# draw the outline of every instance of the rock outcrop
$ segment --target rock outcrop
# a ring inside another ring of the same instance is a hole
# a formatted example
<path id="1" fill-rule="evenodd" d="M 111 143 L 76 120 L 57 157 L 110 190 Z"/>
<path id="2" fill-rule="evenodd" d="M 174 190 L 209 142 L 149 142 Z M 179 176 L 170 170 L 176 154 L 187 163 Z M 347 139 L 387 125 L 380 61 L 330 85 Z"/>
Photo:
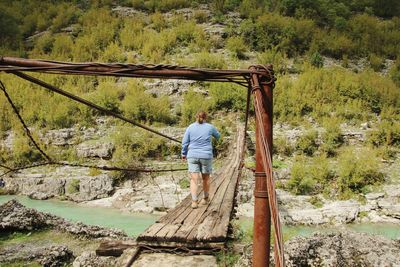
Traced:
<path id="1" fill-rule="evenodd" d="M 296 237 L 290 240 L 285 243 L 285 258 L 286 266 L 291 267 L 299 266 L 322 267 L 333 267 L 338 266 L 345 267 L 362 266 L 366 267 L 387 266 L 400 266 L 400 240 L 390 240 L 383 237 L 347 231 L 337 233 L 316 233 L 309 237 Z M 235 266 L 239 267 L 247 266 L 251 266 L 252 252 L 252 246 L 246 246 L 242 256 Z M 273 251 L 271 254 L 271 266 L 274 266 L 273 261 Z"/>
<path id="2" fill-rule="evenodd" d="M 45 267 L 58 267 L 65 266 L 73 260 L 73 255 L 72 251 L 65 246 L 57 246 L 53 245 L 47 246 L 35 246 L 22 244 L 18 244 L 20 245 L 0 249 L 0 263 L 4 263 L 18 261 L 35 261 Z"/>
<path id="3" fill-rule="evenodd" d="M 42 200 L 54 197 L 63 197 L 78 202 L 86 201 L 108 197 L 114 191 L 113 183 L 114 183 L 113 179 L 109 174 L 103 173 L 97 174 L 94 176 L 90 176 L 90 170 L 86 168 L 77 168 L 65 166 L 61 166 L 51 170 L 50 173 L 48 169 L 42 168 L 36 168 L 41 173 L 29 173 L 29 171 L 24 171 L 15 174 L 11 177 L 5 177 L 4 179 L 6 183 L 4 190 L 6 192 L 11 192 L 14 194 L 20 194 L 28 196 L 34 199 L 38 199 Z"/>
<path id="4" fill-rule="evenodd" d="M 81 223 L 73 223 L 57 216 L 46 213 L 39 212 L 33 209 L 27 208 L 15 200 L 11 200 L 0 206 L 0 231 L 14 231 L 16 230 L 21 231 L 25 230 L 29 231 L 42 229 L 45 228 L 51 228 L 88 238 L 118 238 L 123 239 L 127 238 L 126 234 L 121 230 L 102 228 L 104 227 L 86 225 Z"/>

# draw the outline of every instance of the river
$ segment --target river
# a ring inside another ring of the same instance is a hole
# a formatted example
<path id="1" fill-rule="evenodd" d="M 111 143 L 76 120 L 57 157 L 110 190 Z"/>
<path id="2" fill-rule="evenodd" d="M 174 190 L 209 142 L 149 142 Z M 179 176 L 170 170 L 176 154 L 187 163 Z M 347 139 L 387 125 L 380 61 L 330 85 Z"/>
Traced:
<path id="1" fill-rule="evenodd" d="M 160 217 L 156 215 L 137 213 L 124 213 L 117 209 L 96 207 L 86 207 L 69 201 L 51 200 L 33 200 L 23 196 L 0 195 L 0 205 L 9 200 L 14 198 L 27 207 L 36 209 L 40 211 L 50 213 L 75 222 L 81 222 L 90 225 L 97 225 L 105 227 L 116 228 L 124 231 L 131 236 L 136 236 L 142 232 Z M 391 239 L 395 239 L 400 238 L 400 226 L 393 224 L 349 224 L 342 227 L 358 232 L 381 235 Z M 324 227 L 318 226 L 292 226 L 288 227 L 284 226 L 283 232 L 287 239 L 297 235 L 308 236 L 317 231 L 327 232 L 340 231 L 342 228 L 331 226 Z M 251 231 L 252 225 L 252 219 L 246 218 L 240 218 L 239 223 L 242 229 L 246 232 Z"/>

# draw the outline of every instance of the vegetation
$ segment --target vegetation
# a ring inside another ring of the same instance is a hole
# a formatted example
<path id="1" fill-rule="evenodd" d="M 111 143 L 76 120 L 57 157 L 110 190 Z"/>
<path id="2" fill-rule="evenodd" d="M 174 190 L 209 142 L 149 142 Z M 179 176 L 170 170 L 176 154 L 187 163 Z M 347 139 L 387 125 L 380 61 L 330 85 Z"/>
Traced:
<path id="1" fill-rule="evenodd" d="M 212 69 L 243 68 L 248 66 L 248 61 L 264 64 L 273 64 L 278 80 L 274 93 L 274 122 L 306 129 L 298 139 L 289 140 L 284 137 L 275 137 L 274 150 L 285 164 L 288 158 L 294 156 L 291 179 L 283 186 L 297 194 L 318 194 L 334 190 L 341 197 L 363 191 L 366 187 L 383 181 L 379 159 L 395 159 L 400 147 L 400 2 L 392 0 L 385 1 L 293 0 L 263 1 L 259 0 L 191 1 L 175 0 L 158 1 L 148 0 L 48 1 L 18 0 L 11 3 L 0 1 L 0 55 L 73 61 L 84 61 L 179 64 Z M 167 96 L 147 91 L 142 80 L 34 74 L 34 76 L 133 120 L 155 127 L 174 126 L 185 126 L 192 122 L 197 111 L 205 110 L 218 119 L 218 126 L 224 138 L 230 134 L 227 128 L 228 121 L 219 118 L 228 112 L 236 112 L 242 120 L 246 103 L 246 89 L 236 85 L 221 83 L 196 83 L 182 95 L 183 103 L 177 105 Z M 91 127 L 100 113 L 10 75 L 1 73 L 0 78 L 38 141 L 40 134 L 49 130 L 75 126 Z M 113 121 L 116 131 L 109 137 L 115 145 L 112 163 L 119 166 L 137 166 L 147 158 L 160 159 L 177 152 L 178 148 L 155 136 Z M 5 97 L 0 96 L 0 137 L 5 138 L 11 129 L 15 134 L 11 150 L 0 146 L 0 161 L 19 166 L 44 160 L 28 141 Z M 363 151 L 371 156 L 367 159 L 343 139 L 342 125 L 357 127 L 365 121 L 371 125 Z M 51 152 L 56 159 L 79 161 L 74 152 L 67 148 L 57 150 L 39 141 L 40 146 Z M 223 35 L 212 34 L 205 26 L 208 21 L 223 23 L 226 27 Z M 134 8 L 142 12 L 129 17 L 112 10 L 116 5 Z M 181 16 L 175 9 L 193 7 L 193 16 Z M 227 143 L 224 139 L 215 144 L 219 154 L 226 148 Z M 240 13 L 240 24 L 227 13 L 231 11 Z M 324 67 L 334 59 L 339 60 L 342 66 Z M 352 66 L 355 61 L 365 64 L 356 68 Z M 89 169 L 89 175 L 98 175 L 97 171 Z M 276 163 L 274 167 L 279 168 L 287 165 Z M 204 9 L 201 5 L 207 2 L 209 9 Z"/>

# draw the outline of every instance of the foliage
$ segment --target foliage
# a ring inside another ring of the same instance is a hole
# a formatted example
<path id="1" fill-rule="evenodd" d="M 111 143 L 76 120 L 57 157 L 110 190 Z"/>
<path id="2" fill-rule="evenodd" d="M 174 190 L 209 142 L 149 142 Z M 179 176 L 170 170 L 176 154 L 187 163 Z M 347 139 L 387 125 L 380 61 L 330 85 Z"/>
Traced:
<path id="1" fill-rule="evenodd" d="M 348 149 L 338 156 L 338 178 L 337 185 L 339 193 L 344 194 L 349 190 L 355 192 L 360 192 L 365 186 L 375 184 L 384 181 L 384 176 L 380 169 L 380 160 L 376 157 L 375 152 L 366 148 L 364 148 L 359 151 L 355 151 L 351 149 Z"/>
<path id="2" fill-rule="evenodd" d="M 192 90 L 190 90 L 184 95 L 184 99 L 181 110 L 181 122 L 183 125 L 187 125 L 191 123 L 195 120 L 195 115 L 200 111 L 208 111 L 208 110 L 210 106 L 210 100 L 205 98 L 203 94 L 196 92 Z"/>
<path id="3" fill-rule="evenodd" d="M 317 52 L 313 53 L 310 57 L 310 62 L 312 66 L 320 68 L 323 67 L 324 61 L 321 55 Z"/>
<path id="4" fill-rule="evenodd" d="M 214 110 L 241 111 L 244 112 L 246 108 L 246 91 L 240 86 L 235 84 L 227 83 L 210 83 L 208 89 L 211 100 L 211 109 Z"/>
<path id="5" fill-rule="evenodd" d="M 226 42 L 226 48 L 231 51 L 234 55 L 235 56 L 240 59 L 244 59 L 245 57 L 245 52 L 247 51 L 247 47 L 243 38 L 238 36 L 234 36 L 229 38 L 228 38 Z"/>
<path id="6" fill-rule="evenodd" d="M 400 109 L 400 92 L 394 83 L 390 80 L 370 71 L 365 71 L 357 74 L 349 71 L 334 68 L 322 69 L 312 69 L 307 69 L 294 81 L 287 77 L 282 77 L 277 87 L 274 92 L 274 115 L 278 120 L 289 121 L 299 121 L 302 116 L 306 115 L 311 116 L 317 120 L 323 120 L 323 118 L 335 116 L 348 121 L 358 121 L 370 118 L 371 114 L 380 114 L 382 110 L 387 107 L 391 107 L 398 112 Z"/>
<path id="7" fill-rule="evenodd" d="M 285 73 L 287 68 L 287 63 L 288 59 L 286 55 L 283 52 L 279 51 L 277 47 L 274 47 L 258 54 L 257 55 L 257 62 L 264 65 L 272 64 L 273 68 L 276 73 Z"/>
<path id="8" fill-rule="evenodd" d="M 178 181 L 180 182 L 178 182 L 181 189 L 186 189 L 190 187 L 190 180 L 189 182 L 188 178 L 183 178 Z"/>
<path id="9" fill-rule="evenodd" d="M 309 201 L 311 204 L 317 208 L 322 208 L 323 206 L 323 202 L 320 197 L 319 197 L 315 195 L 311 197 Z"/>
<path id="10" fill-rule="evenodd" d="M 273 152 L 278 154 L 282 156 L 290 156 L 292 155 L 294 151 L 294 147 L 293 146 L 284 136 L 280 136 L 280 137 L 275 138 L 273 142 Z"/>
<path id="11" fill-rule="evenodd" d="M 340 122 L 339 120 L 334 118 L 326 119 L 324 123 L 325 131 L 322 135 L 322 141 L 321 150 L 329 156 L 335 156 L 337 148 L 339 148 L 344 142 L 340 126 Z"/>
<path id="12" fill-rule="evenodd" d="M 325 156 L 319 156 L 308 160 L 305 156 L 295 157 L 295 161 L 292 167 L 291 173 L 291 177 L 288 182 L 286 186 L 292 193 L 297 194 L 316 194 L 322 192 L 324 186 L 330 184 L 334 176 L 334 174 L 331 169 L 328 161 Z"/>
<path id="13" fill-rule="evenodd" d="M 304 155 L 312 156 L 314 153 L 318 148 L 317 140 L 318 136 L 318 132 L 314 130 L 308 130 L 299 138 L 296 144 L 296 150 L 300 151 L 300 152 L 306 154 Z"/>
<path id="14" fill-rule="evenodd" d="M 130 80 L 123 89 L 121 105 L 121 109 L 126 117 L 136 120 L 141 121 L 153 122 L 172 123 L 174 120 L 170 110 L 170 103 L 168 97 L 164 96 L 159 97 L 153 96 L 145 92 L 145 88 L 139 82 Z"/>
<path id="15" fill-rule="evenodd" d="M 216 69 L 222 69 L 226 68 L 226 63 L 224 59 L 218 54 L 214 54 L 207 52 L 202 52 L 193 56 L 195 56 L 195 57 L 191 64 L 195 67 L 203 68 Z"/>
<path id="16" fill-rule="evenodd" d="M 72 179 L 69 183 L 67 187 L 67 189 L 66 189 L 68 194 L 72 194 L 76 193 L 80 191 L 80 180 L 78 179 Z"/>
<path id="17" fill-rule="evenodd" d="M 376 147 L 385 146 L 393 146 L 400 147 L 400 122 L 398 121 L 385 121 L 387 120 L 380 122 L 375 129 L 368 133 L 368 139 L 369 143 L 370 143 Z"/>

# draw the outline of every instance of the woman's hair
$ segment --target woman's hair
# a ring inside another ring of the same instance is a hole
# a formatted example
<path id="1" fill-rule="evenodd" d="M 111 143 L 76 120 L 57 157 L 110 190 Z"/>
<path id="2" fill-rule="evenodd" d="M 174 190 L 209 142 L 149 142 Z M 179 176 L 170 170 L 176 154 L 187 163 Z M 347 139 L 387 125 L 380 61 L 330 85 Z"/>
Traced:
<path id="1" fill-rule="evenodd" d="M 201 124 L 206 120 L 207 116 L 206 112 L 202 111 L 201 111 L 197 113 L 196 117 L 196 121 Z"/>

